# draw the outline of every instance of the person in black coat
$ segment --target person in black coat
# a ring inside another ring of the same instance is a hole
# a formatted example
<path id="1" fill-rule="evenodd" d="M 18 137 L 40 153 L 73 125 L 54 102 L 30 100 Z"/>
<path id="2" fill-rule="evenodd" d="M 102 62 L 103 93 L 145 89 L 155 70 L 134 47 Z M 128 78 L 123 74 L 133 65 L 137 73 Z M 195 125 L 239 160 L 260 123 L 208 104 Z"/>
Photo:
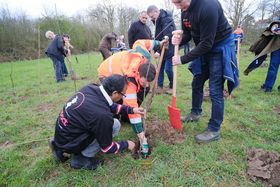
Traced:
<path id="1" fill-rule="evenodd" d="M 114 103 L 125 97 L 128 82 L 126 76 L 116 75 L 116 74 L 108 77 L 103 80 L 102 85 L 90 84 L 82 88 L 66 102 L 56 121 L 54 139 L 50 140 L 49 144 L 52 150 L 54 158 L 59 162 L 65 162 L 69 158 L 64 154 L 72 154 L 70 167 L 77 169 L 81 168 L 94 170 L 103 162 L 94 156 L 100 151 L 107 154 L 112 153 L 116 154 L 124 150 L 128 149 L 131 151 L 135 148 L 135 143 L 129 140 L 116 142 L 112 138 L 117 135 L 120 129 L 121 125 L 119 120 L 114 118 L 114 114 L 124 113 L 133 114 L 139 114 L 144 115 L 146 111 L 142 108 L 134 108 Z"/>
<path id="2" fill-rule="evenodd" d="M 69 42 L 69 36 L 67 35 L 63 35 L 61 36 L 56 34 L 54 38 L 48 46 L 46 53 L 51 59 L 53 63 L 53 65 L 55 72 L 55 77 L 57 82 L 61 82 L 65 81 L 63 74 L 62 67 L 62 62 L 64 62 L 64 58 L 69 52 L 70 54 L 70 49 L 65 49 L 65 43 Z"/>
<path id="3" fill-rule="evenodd" d="M 131 24 L 131 25 L 128 31 L 128 38 L 129 46 L 131 49 L 133 45 L 136 40 L 141 39 L 152 39 L 152 34 L 150 28 L 146 25 L 148 17 L 147 12 L 145 11 L 141 11 L 139 15 L 139 20 Z"/>
<path id="4" fill-rule="evenodd" d="M 147 10 L 147 14 L 148 14 L 155 26 L 155 39 L 158 40 L 163 40 L 164 36 L 168 36 L 170 41 L 168 42 L 171 44 L 172 32 L 177 29 L 176 28 L 174 21 L 171 14 L 168 12 L 162 9 L 159 10 L 155 5 L 150 5 Z M 164 69 L 169 79 L 169 89 L 165 92 L 172 95 L 173 81 L 172 56 L 174 55 L 174 45 L 169 45 L 167 50 L 164 55 L 161 68 L 159 73 L 158 84 L 157 93 L 162 93 L 163 91 L 164 75 Z"/>

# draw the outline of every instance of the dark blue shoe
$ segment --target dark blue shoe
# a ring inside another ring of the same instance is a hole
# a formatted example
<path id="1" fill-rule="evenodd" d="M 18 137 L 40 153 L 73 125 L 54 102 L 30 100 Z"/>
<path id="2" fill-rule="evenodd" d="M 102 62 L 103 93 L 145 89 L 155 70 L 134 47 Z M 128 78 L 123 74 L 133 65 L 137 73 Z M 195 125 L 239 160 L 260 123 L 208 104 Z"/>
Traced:
<path id="1" fill-rule="evenodd" d="M 280 84 L 278 87 L 278 91 L 280 91 Z"/>
<path id="2" fill-rule="evenodd" d="M 80 169 L 95 170 L 99 165 L 103 165 L 103 160 L 100 160 L 94 157 L 90 158 L 91 157 L 86 157 L 81 154 L 76 154 L 75 156 L 74 154 L 71 160 L 71 164 L 70 166 L 75 169 Z"/>
<path id="3" fill-rule="evenodd" d="M 60 149 L 57 148 L 53 139 L 48 141 L 49 145 L 49 146 L 52 152 L 54 159 L 58 162 L 62 162 L 62 163 L 67 161 L 70 158 L 65 156 L 64 157 L 64 152 Z"/>

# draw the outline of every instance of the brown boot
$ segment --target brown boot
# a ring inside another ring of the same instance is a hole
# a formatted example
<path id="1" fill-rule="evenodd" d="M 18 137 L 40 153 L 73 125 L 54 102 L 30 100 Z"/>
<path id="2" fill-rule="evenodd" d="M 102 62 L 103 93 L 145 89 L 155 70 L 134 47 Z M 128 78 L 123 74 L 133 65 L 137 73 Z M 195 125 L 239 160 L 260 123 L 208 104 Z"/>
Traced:
<path id="1" fill-rule="evenodd" d="M 159 94 L 159 95 L 163 93 L 164 93 L 164 89 L 161 87 L 157 87 L 155 92 L 157 93 L 155 94 Z"/>
<path id="2" fill-rule="evenodd" d="M 172 88 L 168 88 L 165 92 L 166 94 L 171 95 L 173 94 L 173 89 Z"/>

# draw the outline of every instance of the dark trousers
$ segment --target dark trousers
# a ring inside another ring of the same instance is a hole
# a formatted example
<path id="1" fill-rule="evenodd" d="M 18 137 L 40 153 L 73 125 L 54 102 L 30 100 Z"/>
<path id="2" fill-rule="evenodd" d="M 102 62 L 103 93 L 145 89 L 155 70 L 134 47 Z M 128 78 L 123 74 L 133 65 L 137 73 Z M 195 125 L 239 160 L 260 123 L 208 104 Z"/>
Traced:
<path id="1" fill-rule="evenodd" d="M 61 65 L 62 73 L 65 77 L 66 76 L 68 75 L 68 72 L 64 59 L 61 61 Z"/>
<path id="2" fill-rule="evenodd" d="M 54 56 L 53 55 L 49 55 L 53 63 L 53 66 L 54 68 L 56 81 L 58 82 L 64 79 L 63 76 L 62 69 L 61 65 L 62 67 L 61 61 Z"/>
<path id="3" fill-rule="evenodd" d="M 265 89 L 269 90 L 273 90 L 272 89 L 276 80 L 280 63 L 280 49 L 277 50 L 271 53 L 270 63 L 266 78 L 265 83 Z"/>
<path id="4" fill-rule="evenodd" d="M 204 62 L 206 62 L 202 66 L 202 73 L 193 77 L 192 86 L 192 107 L 191 112 L 197 115 L 201 114 L 202 110 L 201 106 L 203 101 L 203 89 L 205 81 L 209 80 L 209 88 L 210 96 L 212 104 L 211 111 L 211 117 L 208 123 L 208 128 L 212 131 L 219 131 L 223 120 L 224 112 L 224 100 L 223 93 L 224 85 L 222 57 L 222 53 L 209 53 L 203 57 Z"/>
<path id="5" fill-rule="evenodd" d="M 165 71 L 168 77 L 169 81 L 169 88 L 172 88 L 173 86 L 173 71 L 172 62 L 172 58 L 164 58 L 162 62 L 162 63 L 159 74 L 158 79 L 158 85 L 159 87 L 163 87 L 164 81 L 164 71 Z"/>

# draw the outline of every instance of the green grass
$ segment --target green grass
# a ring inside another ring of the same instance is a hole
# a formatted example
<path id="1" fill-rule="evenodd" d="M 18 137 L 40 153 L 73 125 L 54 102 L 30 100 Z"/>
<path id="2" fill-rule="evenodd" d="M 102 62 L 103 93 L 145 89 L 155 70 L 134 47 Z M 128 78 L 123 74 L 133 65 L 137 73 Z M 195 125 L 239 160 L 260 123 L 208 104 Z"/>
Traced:
<path id="1" fill-rule="evenodd" d="M 238 89 L 234 91 L 232 100 L 225 100 L 225 113 L 221 131 L 222 137 L 220 141 L 207 144 L 196 144 L 193 137 L 205 128 L 210 116 L 210 101 L 203 102 L 203 115 L 199 123 L 184 124 L 184 130 L 188 136 L 183 144 L 173 145 L 167 145 L 159 140 L 150 160 L 133 160 L 128 152 L 117 155 L 103 155 L 106 164 L 95 171 L 75 170 L 71 169 L 68 161 L 64 164 L 57 164 L 53 159 L 46 140 L 53 136 L 55 120 L 65 101 L 74 94 L 75 88 L 72 80 L 59 84 L 55 83 L 53 68 L 50 59 L 39 59 L 41 60 L 25 61 L 0 64 L 0 145 L 0 186 L 6 185 L 11 186 L 261 186 L 261 183 L 254 183 L 246 177 L 246 149 L 254 147 L 272 151 L 280 152 L 280 136 L 279 115 L 274 111 L 275 107 L 280 107 L 280 93 L 276 88 L 280 83 L 279 75 L 274 89 L 271 94 L 267 94 L 260 90 L 260 86 L 265 79 L 267 68 L 259 68 L 246 77 L 241 72 L 240 79 L 241 83 Z M 87 77 L 77 81 L 77 90 L 90 82 L 97 82 L 97 68 L 101 61 L 101 55 L 94 53 L 78 56 L 79 64 L 72 58 L 74 68 L 78 77 Z M 178 68 L 178 81 L 177 100 L 178 106 L 181 110 L 181 115 L 187 114 L 191 106 L 191 84 L 192 76 L 185 65 Z M 167 105 L 171 103 L 171 97 L 167 95 L 155 96 L 149 117 L 156 116 L 162 120 L 168 120 Z M 117 140 L 126 139 L 133 139 L 135 136 L 129 124 L 123 124 L 122 128 Z M 254 57 L 243 48 L 240 66 L 242 72 Z M 11 69 L 14 83 L 14 89 L 10 79 Z M 165 82 L 167 86 L 167 76 Z"/>

